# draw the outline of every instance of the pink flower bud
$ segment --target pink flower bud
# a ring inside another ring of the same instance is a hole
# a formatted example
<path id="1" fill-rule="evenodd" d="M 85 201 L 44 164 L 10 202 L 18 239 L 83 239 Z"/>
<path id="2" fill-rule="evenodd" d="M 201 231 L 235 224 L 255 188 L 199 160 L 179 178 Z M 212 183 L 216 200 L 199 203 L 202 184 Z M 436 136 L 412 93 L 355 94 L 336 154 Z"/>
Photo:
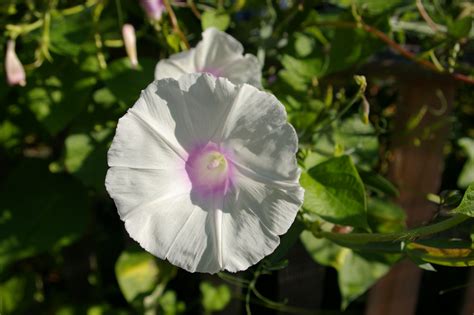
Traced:
<path id="1" fill-rule="evenodd" d="M 140 0 L 141 5 L 149 18 L 153 20 L 161 20 L 162 13 L 166 10 L 165 5 L 164 5 L 162 0 Z"/>
<path id="2" fill-rule="evenodd" d="M 333 233 L 346 234 L 351 233 L 353 229 L 353 227 L 349 226 L 334 225 L 333 229 L 332 227 L 332 231 Z"/>
<path id="3" fill-rule="evenodd" d="M 7 43 L 7 48 L 5 58 L 5 68 L 7 83 L 11 86 L 17 85 L 24 86 L 26 85 L 26 77 L 24 68 L 21 62 L 18 58 L 15 51 L 15 41 L 11 39 Z"/>
<path id="4" fill-rule="evenodd" d="M 129 24 L 124 24 L 122 28 L 122 34 L 125 47 L 126 51 L 131 63 L 133 68 L 136 68 L 138 64 L 137 54 L 135 29 L 134 29 L 133 25 Z"/>

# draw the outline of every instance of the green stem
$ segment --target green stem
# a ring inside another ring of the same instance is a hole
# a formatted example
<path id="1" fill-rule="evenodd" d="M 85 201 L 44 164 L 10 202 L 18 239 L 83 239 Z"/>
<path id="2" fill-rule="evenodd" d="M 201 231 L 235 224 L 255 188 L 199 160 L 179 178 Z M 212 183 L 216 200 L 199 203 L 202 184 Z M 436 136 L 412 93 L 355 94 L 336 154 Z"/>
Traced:
<path id="1" fill-rule="evenodd" d="M 341 118 L 354 104 L 362 98 L 364 97 L 364 93 L 366 88 L 366 84 L 359 82 L 358 81 L 359 86 L 359 90 L 358 91 L 355 95 L 345 107 L 337 113 L 337 115 L 333 117 L 321 122 L 321 126 L 315 130 L 313 131 L 313 135 L 323 131 L 327 128 L 335 121 Z"/>
<path id="2" fill-rule="evenodd" d="M 470 218 L 471 217 L 461 214 L 457 214 L 449 219 L 430 225 L 416 228 L 404 232 L 383 234 L 379 233 L 354 233 L 344 234 L 322 231 L 312 231 L 314 236 L 320 238 L 326 238 L 337 242 L 341 242 L 349 244 L 363 244 L 377 242 L 395 242 L 399 241 L 412 240 L 419 237 L 430 235 L 444 231 L 454 227 Z"/>

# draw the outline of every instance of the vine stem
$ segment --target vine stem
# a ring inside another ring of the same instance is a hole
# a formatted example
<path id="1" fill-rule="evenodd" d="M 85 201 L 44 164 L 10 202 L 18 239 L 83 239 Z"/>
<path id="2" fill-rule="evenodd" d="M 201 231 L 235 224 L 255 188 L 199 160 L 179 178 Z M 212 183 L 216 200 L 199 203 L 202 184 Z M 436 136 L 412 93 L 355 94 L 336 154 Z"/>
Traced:
<path id="1" fill-rule="evenodd" d="M 190 50 L 190 45 L 184 34 L 180 28 L 178 22 L 177 18 L 169 2 L 169 0 L 163 0 L 163 4 L 165 5 L 167 11 L 172 25 L 174 30 L 180 38 L 188 50 L 189 48 Z"/>
<path id="2" fill-rule="evenodd" d="M 439 73 L 444 73 L 449 75 L 456 80 L 466 83 L 474 85 L 474 79 L 466 75 L 458 73 L 448 73 L 440 70 L 436 65 L 429 61 L 421 59 L 419 59 L 417 55 L 409 51 L 393 40 L 386 34 L 380 30 L 374 27 L 369 25 L 362 22 L 358 23 L 346 21 L 335 21 L 337 22 L 314 23 L 310 23 L 305 26 L 312 26 L 342 28 L 350 28 L 354 29 L 361 28 L 365 31 L 372 34 L 377 38 L 385 43 L 406 59 L 410 60 L 426 68 Z"/>
<path id="3" fill-rule="evenodd" d="M 363 244 L 377 242 L 395 242 L 399 241 L 412 240 L 419 237 L 430 235 L 444 231 L 454 227 L 470 218 L 470 217 L 463 214 L 456 214 L 455 216 L 440 222 L 431 225 L 415 228 L 407 231 L 396 233 L 389 233 L 385 234 L 379 233 L 353 233 L 343 234 L 331 232 L 313 230 L 312 233 L 315 237 L 322 238 L 326 238 L 330 240 L 356 244 Z"/>
<path id="4" fill-rule="evenodd" d="M 187 3 L 192 12 L 196 17 L 196 18 L 201 19 L 201 14 L 197 8 L 196 5 L 193 0 L 187 0 Z"/>

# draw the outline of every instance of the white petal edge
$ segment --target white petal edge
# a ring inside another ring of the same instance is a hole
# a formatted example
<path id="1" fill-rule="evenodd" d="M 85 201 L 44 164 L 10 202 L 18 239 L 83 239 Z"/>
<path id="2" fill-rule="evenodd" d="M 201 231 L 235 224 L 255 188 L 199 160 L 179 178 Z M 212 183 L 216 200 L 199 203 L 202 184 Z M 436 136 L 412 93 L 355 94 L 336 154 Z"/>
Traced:
<path id="1" fill-rule="evenodd" d="M 155 80 L 170 78 L 179 79 L 183 74 L 188 73 L 193 73 L 197 71 L 194 62 L 195 48 L 175 54 L 171 55 L 168 59 L 163 59 L 158 62 L 155 68 Z"/>

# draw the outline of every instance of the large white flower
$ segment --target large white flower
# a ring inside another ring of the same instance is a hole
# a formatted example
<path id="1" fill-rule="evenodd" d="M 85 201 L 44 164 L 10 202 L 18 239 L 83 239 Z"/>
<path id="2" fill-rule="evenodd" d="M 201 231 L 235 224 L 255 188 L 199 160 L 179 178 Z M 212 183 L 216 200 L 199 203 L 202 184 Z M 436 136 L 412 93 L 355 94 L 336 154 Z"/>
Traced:
<path id="1" fill-rule="evenodd" d="M 216 78 L 208 74 L 186 74 L 178 80 L 170 79 L 156 80 L 145 89 L 136 103 L 120 120 L 108 156 L 109 168 L 106 179 L 106 188 L 115 202 L 128 233 L 144 248 L 155 255 L 187 270 L 214 273 L 224 269 L 234 272 L 248 268 L 272 252 L 279 245 L 279 237 L 290 227 L 303 200 L 303 190 L 299 184 L 299 170 L 296 163 L 297 137 L 293 128 L 287 121 L 284 107 L 274 96 L 247 84 L 235 85 L 224 78 Z"/>
<path id="2" fill-rule="evenodd" d="M 261 86 L 261 64 L 255 56 L 250 54 L 243 55 L 244 49 L 240 42 L 228 34 L 213 28 L 208 28 L 202 34 L 202 41 L 199 42 L 196 47 L 186 51 L 172 55 L 167 59 L 161 60 L 157 65 L 155 71 L 155 79 L 170 78 L 179 79 L 180 76 L 187 73 L 205 72 L 217 77 L 225 77 L 235 84 L 247 83 L 260 88 Z"/>

